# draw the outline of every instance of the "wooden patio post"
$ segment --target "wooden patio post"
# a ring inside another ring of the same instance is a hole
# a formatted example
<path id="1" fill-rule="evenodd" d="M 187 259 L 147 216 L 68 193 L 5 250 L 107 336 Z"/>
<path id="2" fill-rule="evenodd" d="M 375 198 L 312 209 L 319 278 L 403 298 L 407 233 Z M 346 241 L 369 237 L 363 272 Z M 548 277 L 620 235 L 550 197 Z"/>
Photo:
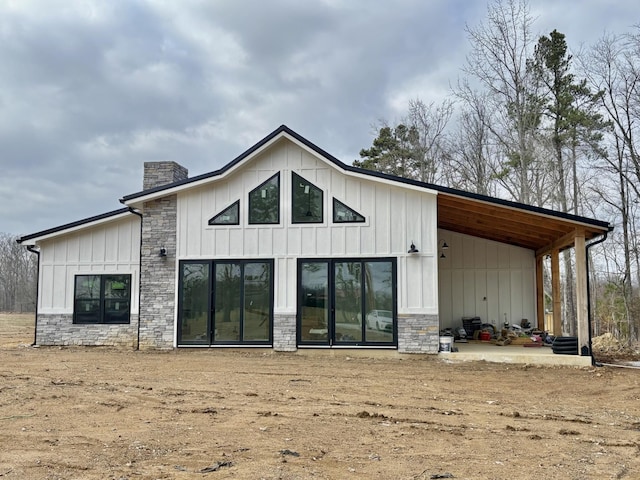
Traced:
<path id="1" fill-rule="evenodd" d="M 536 307 L 537 327 L 540 331 L 545 329 L 544 291 L 543 272 L 543 263 L 544 255 L 536 255 Z"/>
<path id="2" fill-rule="evenodd" d="M 562 324 L 561 320 L 562 316 L 561 307 L 560 277 L 559 260 L 559 248 L 555 248 L 551 250 L 551 259 L 552 287 L 553 309 L 553 336 L 562 336 Z"/>
<path id="3" fill-rule="evenodd" d="M 578 334 L 578 341 L 579 353 L 588 355 L 590 354 L 589 345 L 589 325 L 588 310 L 587 279 L 587 261 L 585 235 L 584 229 L 576 229 L 575 240 L 576 280 L 576 307 Z"/>

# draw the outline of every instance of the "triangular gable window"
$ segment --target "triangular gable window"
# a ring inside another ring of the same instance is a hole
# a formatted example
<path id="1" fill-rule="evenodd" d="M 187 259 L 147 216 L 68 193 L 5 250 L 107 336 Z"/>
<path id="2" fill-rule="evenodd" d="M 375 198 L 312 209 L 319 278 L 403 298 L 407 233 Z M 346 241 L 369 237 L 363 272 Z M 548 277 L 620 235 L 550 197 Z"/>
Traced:
<path id="1" fill-rule="evenodd" d="M 365 222 L 365 217 L 351 208 L 346 205 L 335 198 L 333 198 L 333 219 L 334 223 L 358 223 Z"/>
<path id="2" fill-rule="evenodd" d="M 292 223 L 323 223 L 323 191 L 296 173 L 292 172 Z"/>
<path id="3" fill-rule="evenodd" d="M 249 193 L 249 224 L 278 224 L 280 219 L 279 211 L 280 201 L 280 175 L 278 172 Z"/>
<path id="4" fill-rule="evenodd" d="M 239 200 L 228 207 L 210 219 L 208 222 L 209 225 L 239 225 Z"/>

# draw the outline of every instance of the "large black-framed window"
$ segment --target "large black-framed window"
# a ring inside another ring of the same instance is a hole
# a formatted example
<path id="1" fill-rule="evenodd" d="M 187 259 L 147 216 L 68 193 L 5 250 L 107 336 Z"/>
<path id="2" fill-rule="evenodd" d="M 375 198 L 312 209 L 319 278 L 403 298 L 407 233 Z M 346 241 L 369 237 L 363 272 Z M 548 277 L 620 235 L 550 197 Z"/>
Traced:
<path id="1" fill-rule="evenodd" d="M 77 274 L 74 279 L 74 305 L 73 324 L 130 324 L 131 288 L 131 274 Z"/>
<path id="2" fill-rule="evenodd" d="M 395 258 L 355 258 L 351 259 L 298 259 L 298 287 L 297 342 L 301 346 L 397 346 L 397 270 Z"/>
<path id="3" fill-rule="evenodd" d="M 278 224 L 280 221 L 280 173 L 278 172 L 260 185 L 249 192 L 248 213 L 248 224 Z"/>
<path id="4" fill-rule="evenodd" d="M 323 191 L 319 188 L 298 174 L 292 172 L 291 202 L 292 208 L 292 223 L 323 223 L 324 216 L 323 213 Z"/>
<path id="5" fill-rule="evenodd" d="M 272 259 L 244 260 L 216 260 L 180 261 L 179 286 L 178 345 L 267 345 L 272 343 L 273 327 L 273 269 L 274 263 Z"/>

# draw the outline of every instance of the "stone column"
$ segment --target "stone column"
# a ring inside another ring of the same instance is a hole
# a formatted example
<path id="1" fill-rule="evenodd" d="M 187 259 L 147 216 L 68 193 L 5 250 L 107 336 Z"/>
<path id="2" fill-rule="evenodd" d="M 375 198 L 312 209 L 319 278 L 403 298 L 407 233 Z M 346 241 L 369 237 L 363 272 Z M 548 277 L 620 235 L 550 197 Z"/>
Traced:
<path id="1" fill-rule="evenodd" d="M 143 206 L 140 265 L 141 274 L 140 283 L 139 348 L 152 348 L 169 349 L 173 347 L 174 337 L 174 325 L 177 305 L 176 292 L 177 206 L 177 195 L 169 196 L 147 202 Z M 186 179 L 188 174 L 185 168 L 174 162 L 145 162 L 144 167 L 144 180 L 143 185 L 146 190 Z M 161 248 L 165 250 L 165 256 L 160 255 Z"/>

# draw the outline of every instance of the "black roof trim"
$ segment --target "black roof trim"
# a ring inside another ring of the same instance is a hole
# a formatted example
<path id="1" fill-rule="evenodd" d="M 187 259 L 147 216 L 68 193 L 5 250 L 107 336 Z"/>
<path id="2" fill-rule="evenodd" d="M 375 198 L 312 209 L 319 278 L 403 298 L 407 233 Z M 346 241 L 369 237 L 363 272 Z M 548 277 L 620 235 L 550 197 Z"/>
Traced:
<path id="1" fill-rule="evenodd" d="M 122 214 L 131 211 L 128 207 L 123 208 L 95 216 L 56 227 L 38 232 L 36 233 L 23 236 L 16 240 L 18 243 L 22 243 L 28 240 L 48 235 L 93 222 Z"/>
<path id="2" fill-rule="evenodd" d="M 447 194 L 454 195 L 471 199 L 545 215 L 590 225 L 610 231 L 612 228 L 608 222 L 534 206 L 465 191 L 387 174 L 346 164 L 300 135 L 285 125 L 281 126 L 230 162 L 218 170 L 169 184 L 156 187 L 125 196 L 119 200 L 123 203 L 139 197 L 209 178 L 218 176 L 230 169 L 282 133 L 286 133 L 298 141 L 344 170 L 365 175 L 428 189 Z"/>
<path id="3" fill-rule="evenodd" d="M 221 175 L 239 163 L 266 144 L 282 133 L 286 133 L 307 146 L 319 154 L 325 157 L 342 168 L 349 168 L 344 163 L 310 142 L 295 132 L 285 125 L 282 125 L 227 164 L 218 170 L 192 177 L 179 181 L 145 190 L 124 196 L 120 200 L 122 203 L 139 197 L 169 189 Z"/>

